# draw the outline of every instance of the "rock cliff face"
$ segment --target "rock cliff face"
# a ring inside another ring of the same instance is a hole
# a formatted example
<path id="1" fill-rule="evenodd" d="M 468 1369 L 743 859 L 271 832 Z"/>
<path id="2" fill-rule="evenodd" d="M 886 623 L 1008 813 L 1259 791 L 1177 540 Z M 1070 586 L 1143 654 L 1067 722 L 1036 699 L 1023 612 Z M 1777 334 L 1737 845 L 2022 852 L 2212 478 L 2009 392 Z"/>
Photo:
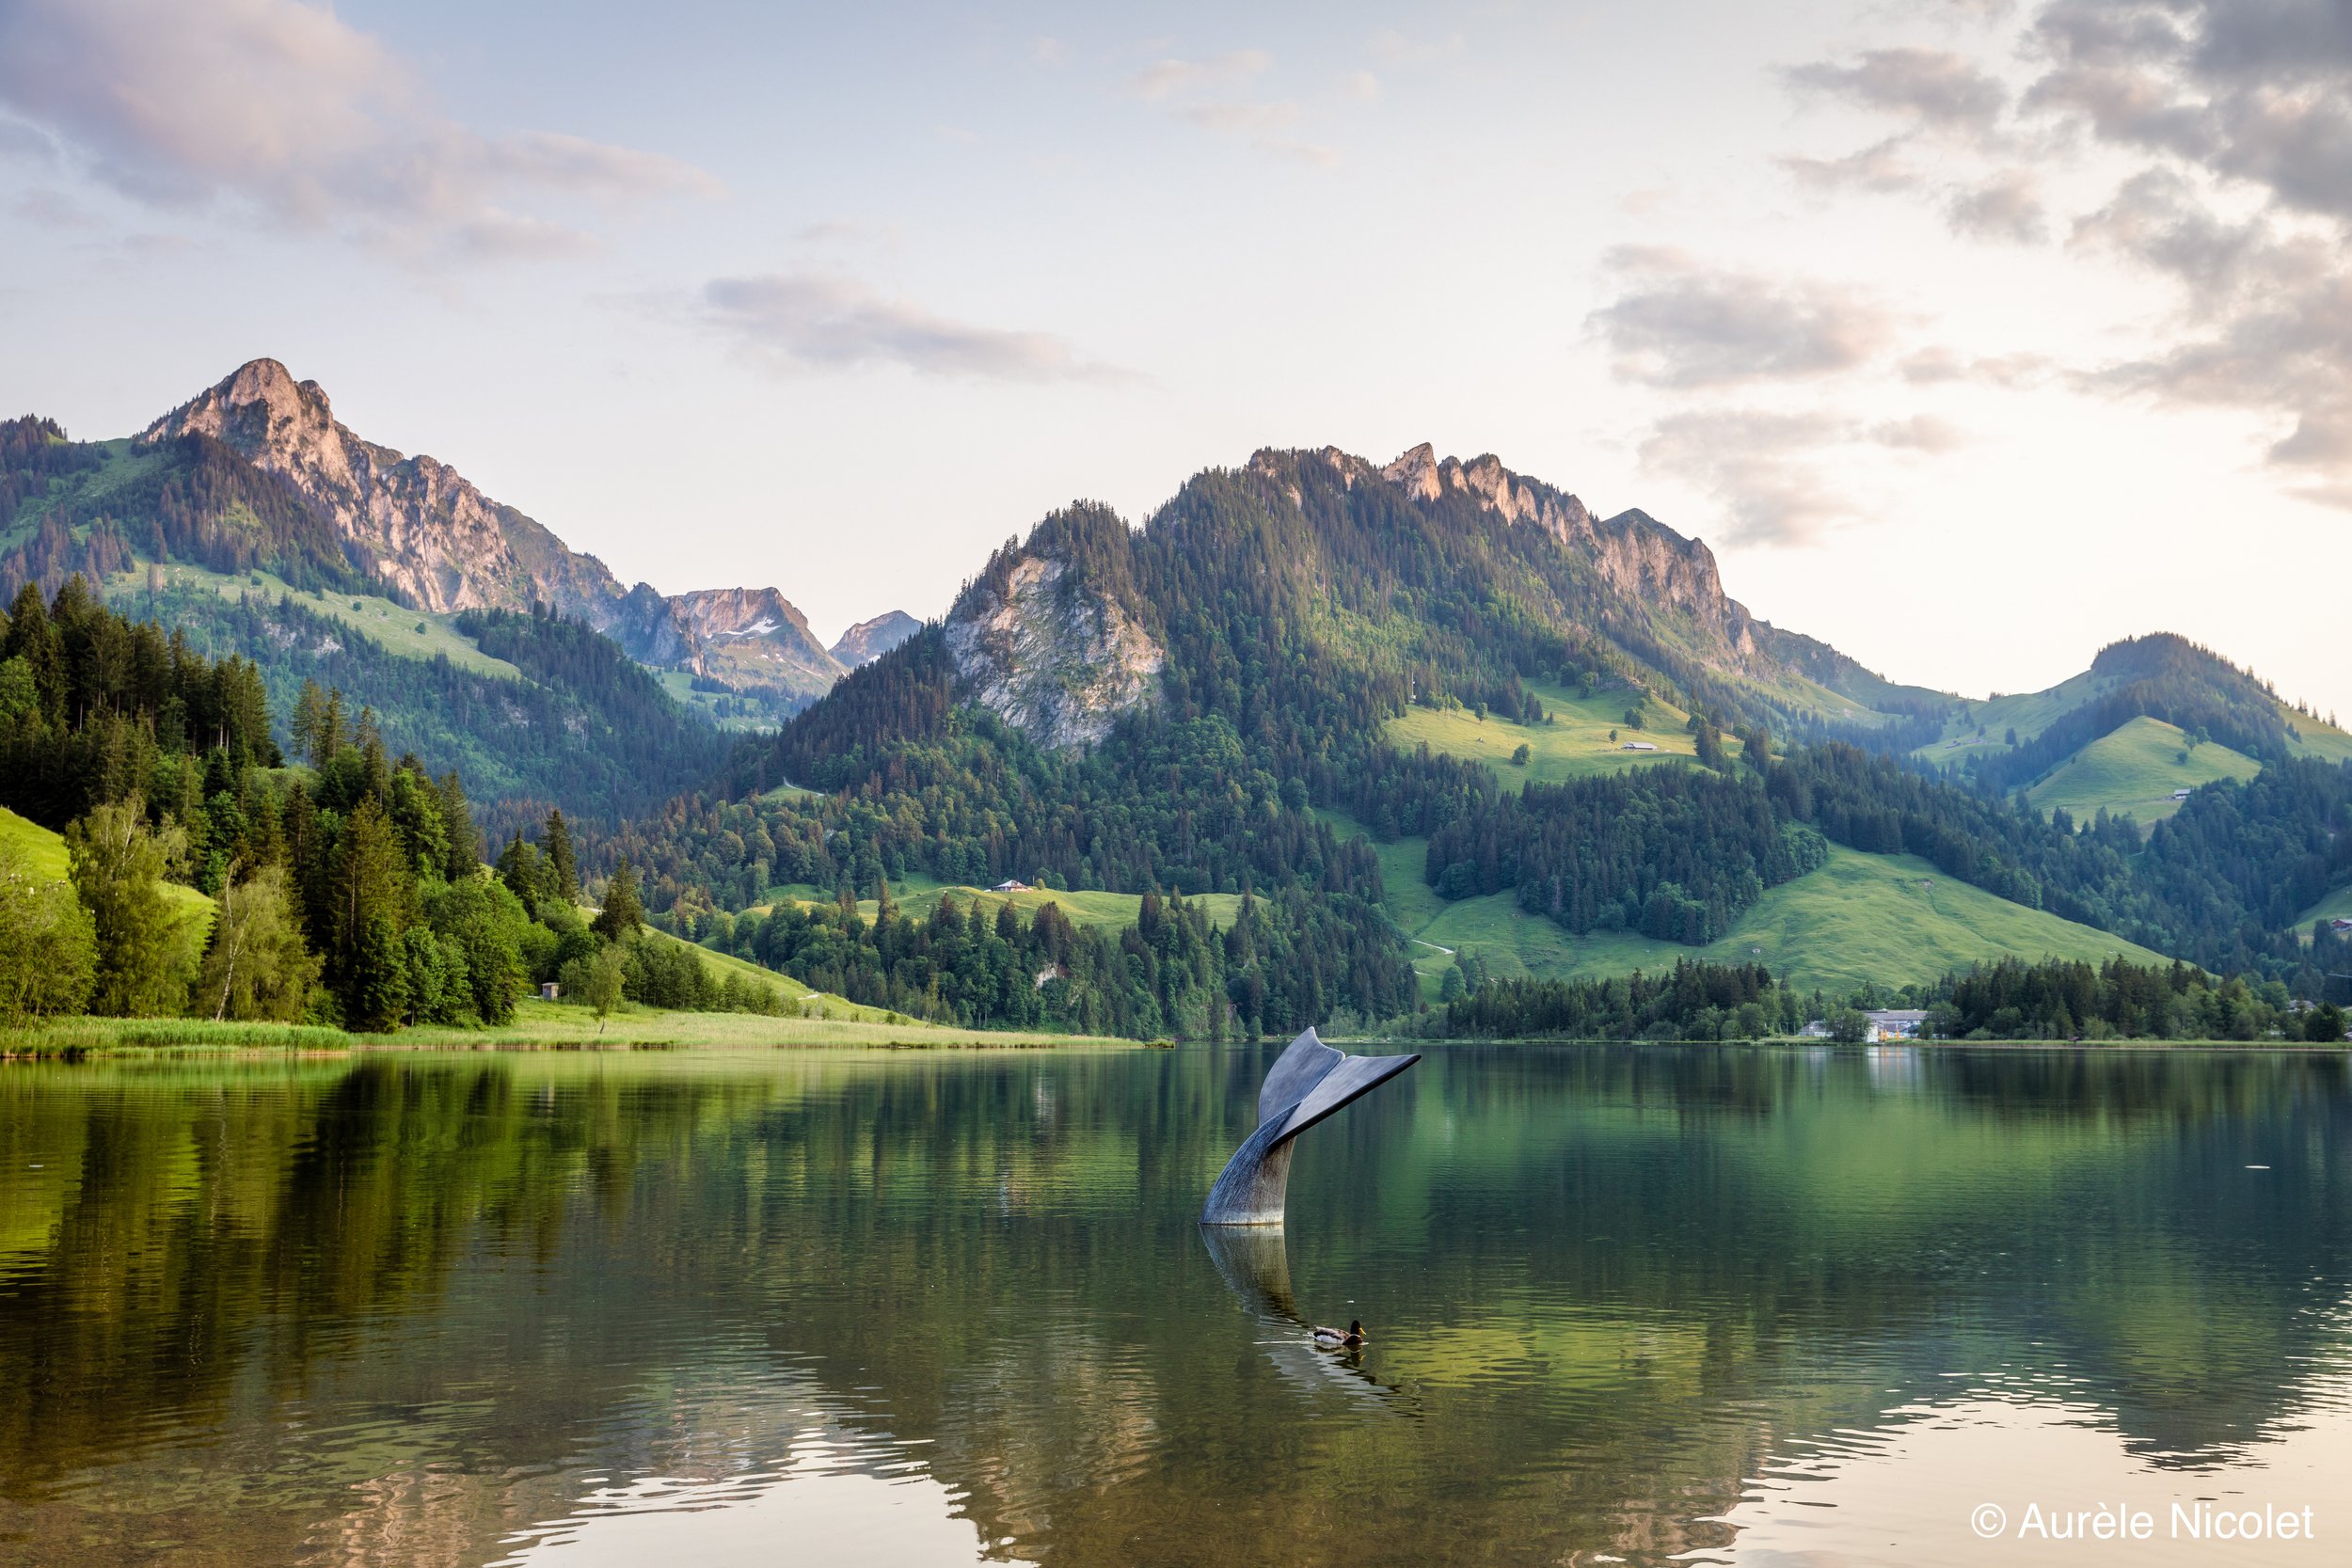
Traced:
<path id="1" fill-rule="evenodd" d="M 814 637 L 801 612 L 772 588 L 707 590 L 669 598 L 644 582 L 626 590 L 597 558 L 573 550 L 535 519 L 488 498 L 452 467 L 426 455 L 408 456 L 363 439 L 335 420 L 326 392 L 314 381 L 296 381 L 278 360 L 256 359 L 149 426 L 140 438 L 153 443 L 196 434 L 212 437 L 255 467 L 282 479 L 336 529 L 352 561 L 428 610 L 526 609 L 537 601 L 606 633 L 640 662 L 692 672 L 733 687 L 799 699 L 821 694 L 847 668 Z"/>
<path id="2" fill-rule="evenodd" d="M 844 667 L 857 668 L 872 662 L 920 630 L 922 622 L 901 610 L 892 610 L 882 615 L 853 625 L 846 630 L 829 652 Z"/>
<path id="3" fill-rule="evenodd" d="M 545 528 L 516 511 L 490 500 L 453 468 L 426 455 L 410 457 L 364 440 L 334 420 L 327 395 L 315 381 L 298 382 L 275 359 L 257 359 L 149 426 L 140 438 L 152 442 L 198 433 L 219 440 L 253 466 L 279 477 L 335 524 L 354 560 L 429 610 L 444 611 L 476 608 L 526 609 L 534 598 L 605 628 L 616 621 L 625 592 L 598 560 L 571 550 Z"/>
<path id="4" fill-rule="evenodd" d="M 994 713 L 1041 747 L 1057 750 L 1097 744 L 1110 734 L 1120 716 L 1156 705 L 1166 652 L 1118 596 L 1087 582 L 1065 562 L 1047 555 L 1024 555 L 1000 575 L 993 573 L 964 593 L 944 628 L 961 697 Z"/>

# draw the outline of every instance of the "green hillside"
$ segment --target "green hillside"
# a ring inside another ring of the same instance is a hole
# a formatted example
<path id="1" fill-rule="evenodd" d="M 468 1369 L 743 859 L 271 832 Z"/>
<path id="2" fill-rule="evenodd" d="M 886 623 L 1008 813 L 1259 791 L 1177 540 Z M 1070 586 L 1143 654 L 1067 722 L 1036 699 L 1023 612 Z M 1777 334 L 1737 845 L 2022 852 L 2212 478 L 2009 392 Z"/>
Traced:
<path id="1" fill-rule="evenodd" d="M 42 880 L 67 880 L 71 872 L 64 837 L 0 806 L 0 842 L 15 847 L 24 857 L 34 876 Z M 209 916 L 214 902 L 198 889 L 175 883 L 165 883 L 164 895 L 177 908 Z"/>
<path id="2" fill-rule="evenodd" d="M 1057 904 L 1073 926 L 1119 928 L 1136 924 L 1141 895 L 1089 890 L 1033 889 L 1006 895 L 967 885 L 945 884 L 918 875 L 891 883 L 892 901 L 904 915 L 927 918 L 944 895 L 952 895 L 964 909 L 993 920 L 997 909 L 1009 902 L 1025 921 L 1033 919 L 1037 909 L 1048 903 Z M 768 891 L 767 902 L 753 908 L 759 912 L 780 901 L 831 904 L 834 895 L 820 888 L 806 884 L 778 886 Z M 1212 920 L 1220 927 L 1232 925 L 1240 905 L 1239 894 L 1208 894 L 1187 897 L 1186 903 L 1204 905 Z M 868 897 L 858 902 L 861 914 L 870 922 L 880 911 L 878 901 Z"/>
<path id="3" fill-rule="evenodd" d="M 1415 946 L 1414 963 L 1430 1000 L 1457 950 L 1470 949 L 1496 976 L 1577 977 L 1654 970 L 1683 958 L 1764 963 L 1801 989 L 1848 992 L 1867 982 L 1894 985 L 1931 980 L 1955 967 L 2003 957 L 2101 959 L 2118 954 L 2143 962 L 2165 962 L 2164 957 L 2104 932 L 2020 906 L 1947 878 L 1915 857 L 1869 855 L 1834 845 L 1826 866 L 1793 882 L 1769 890 L 1725 939 L 1705 947 L 1690 947 L 1615 931 L 1578 936 L 1519 907 L 1510 892 L 1445 903 L 1423 881 L 1424 839 L 1412 838 L 1377 846 L 1391 916 Z M 1340 813 L 1324 813 L 1337 831 L 1361 832 L 1361 827 Z"/>
<path id="4" fill-rule="evenodd" d="M 2013 729 L 2020 743 L 2032 739 L 2063 715 L 2120 685 L 2115 677 L 2085 672 L 2040 692 L 1991 696 L 1984 700 L 1964 701 L 1936 738 L 1915 749 L 1914 756 L 1947 764 L 1979 748 L 2006 749 L 2008 733 Z"/>
<path id="5" fill-rule="evenodd" d="M 0 842 L 12 846 L 24 855 L 33 875 L 42 881 L 66 879 L 69 874 L 68 857 L 62 837 L 4 807 L 0 807 Z"/>
<path id="6" fill-rule="evenodd" d="M 1433 752 L 1486 763 L 1505 782 L 1548 784 L 1695 757 L 1695 738 L 1685 727 L 1689 713 L 1655 696 L 1641 703 L 1643 728 L 1629 727 L 1624 717 L 1634 700 L 1633 693 L 1601 691 L 1586 699 L 1558 686 L 1528 681 L 1526 688 L 1540 699 L 1548 712 L 1545 723 L 1520 724 L 1491 712 L 1483 719 L 1467 707 L 1431 708 L 1415 706 L 1385 724 L 1384 739 L 1404 751 L 1424 744 Z M 1510 759 L 1522 743 L 1530 749 L 1529 762 L 1516 765 Z M 1725 751 L 1737 756 L 1740 742 L 1726 735 Z M 1628 743 L 1645 743 L 1657 749 L 1647 752 L 1625 750 Z"/>
<path id="7" fill-rule="evenodd" d="M 2296 925 L 2299 931 L 2306 931 L 2314 921 L 2325 919 L 2352 918 L 2352 884 L 2335 890 L 2296 916 Z"/>
<path id="8" fill-rule="evenodd" d="M 448 617 L 407 608 L 376 594 L 298 591 L 269 572 L 257 570 L 242 576 L 230 576 L 191 564 L 143 566 L 109 577 L 103 588 L 109 603 L 126 614 L 144 615 L 175 590 L 209 594 L 238 603 L 250 594 L 272 601 L 285 595 L 308 610 L 364 635 L 391 655 L 424 660 L 442 656 L 462 670 L 511 679 L 521 679 L 521 672 L 512 663 L 485 655 L 473 641 L 451 627 Z"/>
<path id="9" fill-rule="evenodd" d="M 2280 720 L 2290 727 L 2290 745 L 2296 754 L 2336 763 L 2352 762 L 2352 734 L 2317 719 L 2296 713 L 2281 703 L 2279 706 Z"/>
<path id="10" fill-rule="evenodd" d="M 2180 807 L 2174 792 L 2192 789 L 2218 780 L 2249 780 L 2262 770 L 2257 761 L 2212 741 L 2191 748 L 2183 730 L 2145 715 L 2133 720 L 2083 749 L 2026 792 L 2028 800 L 2045 814 L 2064 807 L 2079 824 L 2104 807 L 2110 815 L 2132 815 L 2143 827 L 2172 816 Z"/>
<path id="11" fill-rule="evenodd" d="M 670 934 L 647 926 L 642 933 L 645 941 L 680 947 L 691 946 L 711 978 L 723 981 L 731 975 L 742 980 L 771 987 L 787 1006 L 811 1010 L 826 1020 L 881 1023 L 896 1017 L 885 1008 L 864 1006 L 835 994 L 816 991 L 795 977 L 734 956 L 688 943 Z M 905 1021 L 913 1027 L 928 1029 L 937 1026 L 918 1021 Z"/>

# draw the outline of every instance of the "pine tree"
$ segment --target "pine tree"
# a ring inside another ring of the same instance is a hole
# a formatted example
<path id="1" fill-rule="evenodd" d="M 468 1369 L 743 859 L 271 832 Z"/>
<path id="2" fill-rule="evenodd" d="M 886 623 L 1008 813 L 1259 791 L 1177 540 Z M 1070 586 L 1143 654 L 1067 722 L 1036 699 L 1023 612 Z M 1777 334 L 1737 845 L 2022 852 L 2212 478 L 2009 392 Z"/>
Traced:
<path id="1" fill-rule="evenodd" d="M 544 844 L 551 896 L 566 904 L 577 903 L 580 890 L 574 848 L 566 823 L 561 810 L 551 809 L 545 824 Z"/>
<path id="2" fill-rule="evenodd" d="M 590 928 L 608 940 L 616 942 L 640 929 L 643 924 L 643 911 L 638 893 L 636 875 L 627 859 L 622 858 L 607 886 L 601 909 Z"/>

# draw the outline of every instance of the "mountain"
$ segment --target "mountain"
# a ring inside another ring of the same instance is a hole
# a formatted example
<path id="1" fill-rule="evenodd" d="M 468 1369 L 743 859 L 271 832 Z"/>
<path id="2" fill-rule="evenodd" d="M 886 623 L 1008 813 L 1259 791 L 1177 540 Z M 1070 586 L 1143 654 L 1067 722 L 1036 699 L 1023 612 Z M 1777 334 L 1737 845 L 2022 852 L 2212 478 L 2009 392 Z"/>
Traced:
<path id="1" fill-rule="evenodd" d="M 850 626 L 830 650 L 834 659 L 847 668 L 856 668 L 872 662 L 920 630 L 922 623 L 903 611 L 894 610 Z"/>
<path id="2" fill-rule="evenodd" d="M 1963 703 L 1911 754 L 1925 764 L 1960 772 L 1992 789 L 2025 794 L 2046 807 L 2064 803 L 2079 821 L 2102 807 L 2118 816 L 2128 810 L 2145 827 L 2174 810 L 2173 792 L 2298 758 L 2337 764 L 2352 759 L 2352 736 L 2317 714 L 2290 706 L 2253 673 L 2176 634 L 2157 633 L 2115 642 L 2098 652 L 2088 670 L 2041 691 Z"/>
<path id="3" fill-rule="evenodd" d="M 846 668 L 809 631 L 802 614 L 773 588 L 707 590 L 668 597 L 643 582 L 625 588 L 597 558 L 575 550 L 532 516 L 487 497 L 448 464 L 370 442 L 336 420 L 326 389 L 267 358 L 252 360 L 124 441 L 74 444 L 52 421 L 19 421 L 0 444 L 0 578 L 39 580 L 50 590 L 76 569 L 102 581 L 140 562 L 186 562 L 236 577 L 262 568 L 294 586 L 365 591 L 431 614 L 543 606 L 609 636 L 638 662 L 686 674 L 703 694 L 733 693 L 738 716 L 776 721 L 823 691 Z"/>

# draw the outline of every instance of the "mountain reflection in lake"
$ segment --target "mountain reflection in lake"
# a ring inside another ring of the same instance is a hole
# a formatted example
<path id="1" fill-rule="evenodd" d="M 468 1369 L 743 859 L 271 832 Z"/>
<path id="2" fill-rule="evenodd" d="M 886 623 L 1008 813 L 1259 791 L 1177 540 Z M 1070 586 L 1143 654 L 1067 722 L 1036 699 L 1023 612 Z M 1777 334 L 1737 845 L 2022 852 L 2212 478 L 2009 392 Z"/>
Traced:
<path id="1" fill-rule="evenodd" d="M 1214 1245 L 1193 1224 L 1203 1192 L 1242 1133 L 1272 1052 L 529 1055 L 0 1068 L 0 1560 L 36 1563 L 1146 1563 L 1967 1562 L 2079 1560 L 2084 1549 L 1978 1541 L 1969 1512 L 2219 1498 L 2317 1511 L 2319 1540 L 2238 1549 L 2240 1561 L 2318 1563 L 2351 1533 L 2352 1083 L 2342 1056 L 1593 1048 L 1449 1049 L 1301 1141 L 1284 1239 Z M 1302 1324 L 1358 1318 L 1373 1332 L 1359 1356 L 1316 1350 Z M 2209 1560 L 2159 1532 L 2130 1561 Z"/>

